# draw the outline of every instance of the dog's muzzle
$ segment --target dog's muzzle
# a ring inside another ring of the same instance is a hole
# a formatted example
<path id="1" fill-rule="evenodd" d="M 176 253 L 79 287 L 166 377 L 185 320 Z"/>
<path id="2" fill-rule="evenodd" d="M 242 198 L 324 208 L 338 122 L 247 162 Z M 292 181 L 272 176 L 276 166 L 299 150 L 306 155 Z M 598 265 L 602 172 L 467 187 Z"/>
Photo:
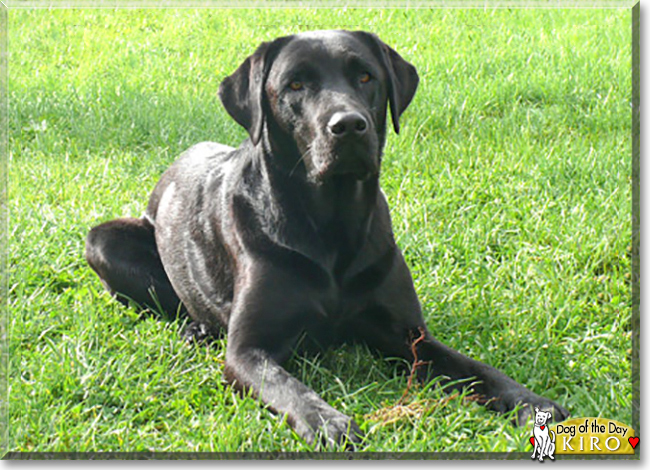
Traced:
<path id="1" fill-rule="evenodd" d="M 360 137 L 366 134 L 368 127 L 369 127 L 367 119 L 360 113 L 353 111 L 351 112 L 337 112 L 332 115 L 327 125 L 327 129 L 331 136 L 336 139 L 344 139 L 352 137 Z"/>
<path id="2" fill-rule="evenodd" d="M 327 150 L 322 154 L 326 156 L 320 163 L 318 171 L 318 178 L 322 180 L 334 176 L 349 176 L 359 180 L 364 180 L 378 173 L 378 144 L 371 121 L 361 113 L 356 111 L 340 111 L 334 113 L 327 122 L 322 137 L 326 144 Z"/>

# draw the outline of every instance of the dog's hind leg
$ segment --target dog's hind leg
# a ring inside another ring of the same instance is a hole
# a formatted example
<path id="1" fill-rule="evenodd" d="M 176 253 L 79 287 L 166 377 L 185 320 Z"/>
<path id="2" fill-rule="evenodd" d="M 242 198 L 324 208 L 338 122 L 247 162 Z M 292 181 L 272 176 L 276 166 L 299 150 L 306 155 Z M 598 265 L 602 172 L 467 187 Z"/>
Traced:
<path id="1" fill-rule="evenodd" d="M 555 447 L 554 438 L 555 436 L 553 432 L 551 431 L 548 442 L 547 453 L 546 453 L 548 457 L 552 460 L 554 460 Z M 551 438 L 551 434 L 553 435 L 553 439 Z"/>
<path id="2" fill-rule="evenodd" d="M 132 301 L 145 308 L 163 313 L 172 318 L 176 317 L 182 310 L 179 299 L 171 285 L 162 265 L 156 245 L 153 226 L 147 219 L 121 218 L 98 225 L 91 230 L 86 239 L 86 260 L 99 277 L 109 292 L 125 305 Z"/>

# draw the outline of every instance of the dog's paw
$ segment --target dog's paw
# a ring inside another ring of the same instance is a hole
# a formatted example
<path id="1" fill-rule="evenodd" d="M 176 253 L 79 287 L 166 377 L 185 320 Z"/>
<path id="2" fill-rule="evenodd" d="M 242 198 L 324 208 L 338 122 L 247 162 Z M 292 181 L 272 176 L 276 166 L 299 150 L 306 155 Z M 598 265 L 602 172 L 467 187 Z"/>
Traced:
<path id="1" fill-rule="evenodd" d="M 552 412 L 552 422 L 560 422 L 568 419 L 570 413 L 563 407 L 553 401 L 537 395 L 522 387 L 521 389 L 510 390 L 503 393 L 498 397 L 492 400 L 488 403 L 488 407 L 498 412 L 507 413 L 517 410 L 516 414 L 513 418 L 514 424 L 518 426 L 526 426 L 529 421 L 534 417 L 536 407 L 542 410 Z"/>
<path id="2" fill-rule="evenodd" d="M 517 412 L 515 424 L 519 426 L 526 426 L 531 419 L 534 419 L 536 407 L 544 411 L 548 411 L 552 414 L 552 418 L 548 421 L 559 423 L 569 418 L 570 414 L 567 410 L 558 404 L 548 399 L 532 394 L 532 396 L 522 400 L 517 403 Z"/>
<path id="3" fill-rule="evenodd" d="M 319 449 L 335 447 L 340 448 L 341 446 L 348 450 L 355 450 L 357 445 L 361 443 L 363 438 L 363 433 L 359 427 L 353 419 L 331 408 L 332 409 L 319 409 L 311 411 L 295 428 L 296 432 L 304 438 L 307 443 L 314 446 Z"/>
<path id="4" fill-rule="evenodd" d="M 211 334 L 208 328 L 204 323 L 193 321 L 187 325 L 182 334 L 183 339 L 188 343 L 199 343 L 210 338 Z"/>

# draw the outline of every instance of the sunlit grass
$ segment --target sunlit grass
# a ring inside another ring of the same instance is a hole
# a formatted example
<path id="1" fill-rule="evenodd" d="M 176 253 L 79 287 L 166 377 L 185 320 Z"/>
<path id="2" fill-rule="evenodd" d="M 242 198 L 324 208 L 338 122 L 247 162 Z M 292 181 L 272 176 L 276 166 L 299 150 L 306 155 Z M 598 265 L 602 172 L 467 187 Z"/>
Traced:
<path id="1" fill-rule="evenodd" d="M 183 325 L 146 318 L 113 302 L 83 260 L 83 242 L 88 229 L 102 220 L 142 213 L 156 180 L 180 152 L 198 141 L 213 140 L 236 146 L 246 135 L 226 114 L 216 97 L 218 83 L 264 40 L 301 30 L 343 27 L 372 30 L 418 67 L 422 83 L 413 103 L 403 116 L 401 135 L 389 135 L 381 181 L 390 203 L 396 236 L 409 264 L 432 332 L 448 345 L 499 368 L 528 387 L 563 404 L 575 416 L 600 416 L 631 422 L 629 247 L 630 243 L 631 97 L 630 11 L 609 10 L 186 10 L 143 10 L 69 10 L 9 11 L 9 108 L 10 144 L 9 203 L 10 451 L 291 451 L 310 450 L 290 429 L 253 399 L 239 397 L 221 381 L 225 340 L 207 348 L 186 346 L 178 335 Z M 396 361 L 382 361 L 364 348 L 344 348 L 316 358 L 296 358 L 287 367 L 340 410 L 355 418 L 367 434 L 365 451 L 525 451 L 529 432 L 459 396 L 450 397 L 435 387 L 413 389 L 400 405 L 407 381 Z"/>

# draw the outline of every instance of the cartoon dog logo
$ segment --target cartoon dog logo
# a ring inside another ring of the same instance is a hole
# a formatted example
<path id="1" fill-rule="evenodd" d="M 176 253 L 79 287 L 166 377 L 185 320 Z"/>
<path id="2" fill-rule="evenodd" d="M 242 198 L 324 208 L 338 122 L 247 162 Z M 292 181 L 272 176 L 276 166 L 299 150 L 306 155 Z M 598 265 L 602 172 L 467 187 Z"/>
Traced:
<path id="1" fill-rule="evenodd" d="M 535 420 L 533 434 L 534 438 L 531 438 L 531 442 L 534 446 L 534 450 L 531 458 L 535 459 L 537 454 L 540 462 L 542 462 L 545 455 L 552 460 L 554 460 L 555 443 L 555 433 L 549 429 L 546 423 L 551 419 L 552 413 L 545 411 L 540 411 L 539 408 L 535 407 Z"/>

